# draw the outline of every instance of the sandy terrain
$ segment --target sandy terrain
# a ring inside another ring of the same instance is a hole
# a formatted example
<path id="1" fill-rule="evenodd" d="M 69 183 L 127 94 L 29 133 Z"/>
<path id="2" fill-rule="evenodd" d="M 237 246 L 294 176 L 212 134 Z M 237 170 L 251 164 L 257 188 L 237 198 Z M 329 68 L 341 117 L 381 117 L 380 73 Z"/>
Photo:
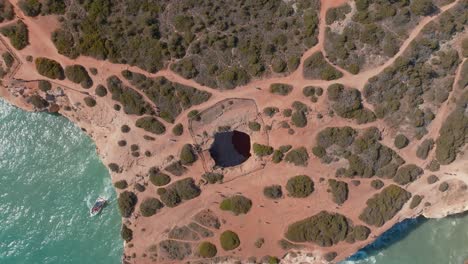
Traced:
<path id="1" fill-rule="evenodd" d="M 177 157 L 182 146 L 187 143 L 198 143 L 188 131 L 189 123 L 187 113 L 192 109 L 182 112 L 173 123 L 184 123 L 184 135 L 177 137 L 171 134 L 172 124 L 165 123 L 167 132 L 151 141 L 142 138 L 150 134 L 134 126 L 137 116 L 127 115 L 112 108 L 115 103 L 110 97 L 96 97 L 97 107 L 87 108 L 82 99 L 88 95 L 93 95 L 96 84 L 104 84 L 109 76 L 116 75 L 123 79 L 121 71 L 127 69 L 144 74 L 149 77 L 163 76 L 169 80 L 212 93 L 210 100 L 193 108 L 203 110 L 227 98 L 244 98 L 253 99 L 259 111 L 269 105 L 281 109 L 289 108 L 295 100 L 307 101 L 302 92 L 302 88 L 309 85 L 325 87 L 336 82 L 362 90 L 368 79 L 378 74 L 393 63 L 409 46 L 425 26 L 441 14 L 424 18 L 411 32 L 396 55 L 381 66 L 353 75 L 337 67 L 344 75 L 341 79 L 333 81 L 307 80 L 302 75 L 304 60 L 317 51 L 325 52 L 323 48 L 325 27 L 324 19 L 327 9 L 345 4 L 346 0 L 334 1 L 323 0 L 320 13 L 319 40 L 317 45 L 304 53 L 298 69 L 289 76 L 255 80 L 244 86 L 228 91 L 215 90 L 184 78 L 167 69 L 151 74 L 137 68 L 81 56 L 75 60 L 59 55 L 50 39 L 51 32 L 59 26 L 54 16 L 33 18 L 24 16 L 13 0 L 18 18 L 28 26 L 30 33 L 30 45 L 20 52 L 11 47 L 7 38 L 0 36 L 1 44 L 0 50 L 8 50 L 16 56 L 18 63 L 4 79 L 0 95 L 13 104 L 28 111 L 35 111 L 26 101 L 26 95 L 33 93 L 45 94 L 37 89 L 37 80 L 45 79 L 37 73 L 34 64 L 26 60 L 27 56 L 52 58 L 64 65 L 78 64 L 99 69 L 99 73 L 92 77 L 95 84 L 93 88 L 86 90 L 67 80 L 53 80 L 55 93 L 64 93 L 55 100 L 60 113 L 82 128 L 96 143 L 98 153 L 105 164 L 116 163 L 122 167 L 122 173 L 111 172 L 113 182 L 125 179 L 130 185 L 129 190 L 135 190 L 134 183 L 140 183 L 146 186 L 146 191 L 137 193 L 140 202 L 149 197 L 156 197 L 157 187 L 148 182 L 148 169 L 154 166 L 163 168 L 171 162 L 170 155 Z M 345 215 L 356 225 L 366 225 L 358 217 L 370 197 L 379 192 L 370 186 L 371 179 L 362 179 L 359 186 L 351 185 L 351 179 L 341 179 L 349 183 L 349 200 L 340 206 L 336 205 L 327 191 L 327 179 L 335 177 L 335 171 L 339 164 L 326 165 L 312 155 L 307 167 L 299 167 L 283 162 L 274 165 L 269 158 L 252 158 L 245 167 L 239 167 L 223 184 L 201 185 L 201 197 L 184 202 L 175 208 L 165 208 L 152 217 L 141 217 L 138 208 L 130 218 L 122 220 L 133 230 L 133 241 L 124 248 L 127 263 L 155 263 L 150 258 L 151 246 L 168 237 L 168 230 L 176 226 L 181 226 L 191 223 L 194 215 L 204 209 L 211 209 L 222 222 L 220 230 L 210 228 L 215 236 L 202 239 L 218 246 L 218 256 L 227 256 L 245 261 L 252 256 L 258 260 L 267 255 L 282 257 L 289 253 L 278 244 L 289 224 L 313 215 L 323 210 L 333 211 Z M 434 190 L 438 185 L 427 185 L 426 180 L 429 170 L 420 179 L 405 187 L 414 194 L 424 195 L 424 200 L 416 209 L 410 209 L 407 203 L 399 214 L 380 228 L 372 227 L 372 232 L 368 239 L 351 244 L 343 242 L 328 248 L 323 248 L 313 244 L 305 244 L 296 257 L 289 255 L 284 258 L 283 263 L 294 263 L 300 260 L 309 263 L 323 263 L 322 255 L 333 251 L 338 253 L 336 260 L 342 260 L 360 248 L 370 243 L 378 236 L 401 220 L 423 214 L 428 217 L 440 217 L 465 211 L 468 207 L 466 188 L 468 181 L 467 155 L 463 156 L 449 166 L 443 166 L 437 174 L 441 181 L 448 181 L 452 187 L 449 192 L 442 193 Z M 294 135 L 289 135 L 287 130 L 280 127 L 279 122 L 287 119 L 278 114 L 273 118 L 260 115 L 262 126 L 271 125 L 273 129 L 257 137 L 253 141 L 267 143 L 276 149 L 281 145 L 304 146 L 310 151 L 316 136 L 323 128 L 335 126 L 349 126 L 360 129 L 376 126 L 382 131 L 382 143 L 393 149 L 408 162 L 425 168 L 434 154 L 424 161 L 415 156 L 417 147 L 425 138 L 437 138 L 441 126 L 453 107 L 452 97 L 456 97 L 461 91 L 454 88 L 449 99 L 440 108 L 429 128 L 429 133 L 421 140 L 412 140 L 410 145 L 401 151 L 393 147 L 394 134 L 381 120 L 365 125 L 358 125 L 353 121 L 326 115 L 330 107 L 325 95 L 320 97 L 317 103 L 309 105 L 308 124 L 307 128 L 294 128 Z M 276 201 L 264 198 L 263 187 L 274 184 L 285 185 L 289 177 L 301 174 L 312 176 L 315 184 L 315 192 L 307 198 L 297 199 L 286 197 Z M 249 214 L 237 216 L 218 209 L 223 197 L 240 193 L 254 201 Z M 245 129 L 245 121 L 255 115 L 256 111 L 249 114 L 230 112 L 196 132 L 204 130 L 212 131 L 219 126 L 236 120 L 243 123 L 239 130 Z M 241 246 L 235 251 L 224 252 L 219 243 L 219 232 L 227 229 L 235 230 L 241 241 Z M 201 183 L 201 176 L 207 168 L 205 159 L 200 159 L 189 167 L 188 173 L 178 178 L 173 177 L 173 181 L 187 177 L 193 177 L 197 183 Z M 272 83 L 290 83 L 295 89 L 287 96 L 273 95 L 267 90 Z M 131 156 L 130 144 L 139 144 L 141 156 Z M 258 238 L 263 238 L 266 242 L 260 249 L 253 245 Z M 120 130 L 122 125 L 128 125 L 132 130 L 124 135 Z M 174 263 L 158 255 L 157 263 Z M 123 139 L 127 141 L 127 147 L 119 147 L 116 142 Z M 202 260 L 194 255 L 180 262 Z M 442 12 L 451 9 L 459 0 L 442 8 Z M 143 96 L 148 103 L 154 105 L 143 93 L 133 88 Z M 190 242 L 194 249 L 201 240 Z M 150 157 L 143 155 L 146 150 L 152 152 Z M 386 186 L 394 181 L 383 180 Z M 319 113 L 324 116 L 320 120 L 316 117 Z M 366 107 L 372 108 L 368 103 L 363 102 Z M 458 69 L 456 79 L 461 76 Z M 20 90 L 24 91 L 24 96 L 19 94 Z M 426 201 L 432 205 L 423 206 Z M 1 27 L 13 22 L 5 22 Z"/>

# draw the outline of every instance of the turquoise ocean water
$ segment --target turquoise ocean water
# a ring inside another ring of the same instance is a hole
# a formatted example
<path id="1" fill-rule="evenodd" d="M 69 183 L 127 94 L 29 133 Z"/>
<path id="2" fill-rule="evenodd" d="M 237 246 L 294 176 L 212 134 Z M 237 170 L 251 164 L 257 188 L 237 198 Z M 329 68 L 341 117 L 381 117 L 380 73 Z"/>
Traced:
<path id="1" fill-rule="evenodd" d="M 107 170 L 100 161 L 95 152 L 93 143 L 80 129 L 64 118 L 42 113 L 27 113 L 15 108 L 0 99 L 0 264 L 119 264 L 122 251 L 122 242 L 119 235 L 120 219 L 115 201 L 115 196 Z M 352 259 L 341 263 L 346 264 L 461 264 L 468 255 L 468 215 L 437 220 L 410 220 L 396 226 L 379 238 L 377 242 L 356 254 Z M 102 214 L 94 218 L 89 217 L 89 208 L 99 194 L 107 197 L 112 201 Z"/>
<path id="2" fill-rule="evenodd" d="M 93 142 L 77 127 L 63 117 L 40 113 L 28 113 L 17 109 L 0 99 L 0 264 L 83 264 L 92 263 L 101 264 L 119 263 L 122 252 L 122 241 L 119 234 L 120 228 L 120 219 L 116 205 L 114 192 L 108 172 L 97 156 Z M 108 197 L 112 201 L 99 216 L 93 218 L 89 217 L 89 208 L 99 195 Z"/>

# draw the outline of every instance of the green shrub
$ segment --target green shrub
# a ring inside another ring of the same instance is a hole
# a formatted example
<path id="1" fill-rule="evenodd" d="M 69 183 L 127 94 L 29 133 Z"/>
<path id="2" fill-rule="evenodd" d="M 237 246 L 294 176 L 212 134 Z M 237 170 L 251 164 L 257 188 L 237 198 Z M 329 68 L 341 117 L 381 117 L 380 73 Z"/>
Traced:
<path id="1" fill-rule="evenodd" d="M 270 92 L 274 94 L 285 96 L 289 94 L 293 89 L 293 86 L 288 84 L 278 83 L 274 83 L 270 85 Z"/>
<path id="2" fill-rule="evenodd" d="M 85 97 L 84 100 L 85 104 L 89 107 L 93 107 L 96 106 L 96 100 L 93 98 L 89 96 Z"/>
<path id="3" fill-rule="evenodd" d="M 131 129 L 130 128 L 128 125 L 122 125 L 121 127 L 121 131 L 122 133 L 126 133 L 130 132 Z"/>
<path id="4" fill-rule="evenodd" d="M 444 192 L 448 190 L 449 188 L 449 184 L 446 182 L 442 182 L 439 186 L 439 191 Z"/>
<path id="5" fill-rule="evenodd" d="M 171 177 L 168 175 L 161 172 L 156 168 L 151 168 L 149 174 L 149 179 L 153 185 L 154 184 L 156 186 L 163 186 L 169 184 L 171 180 Z"/>
<path id="6" fill-rule="evenodd" d="M 427 182 L 429 184 L 433 184 L 438 181 L 439 181 L 439 178 L 435 175 L 430 175 L 429 177 L 428 175 Z"/>
<path id="7" fill-rule="evenodd" d="M 186 178 L 175 182 L 169 186 L 170 189 L 174 189 L 178 195 L 182 200 L 190 200 L 195 198 L 199 196 L 201 192 L 199 188 L 195 183 L 193 178 Z"/>
<path id="8" fill-rule="evenodd" d="M 181 203 L 181 199 L 180 197 L 175 190 L 169 189 L 158 189 L 158 193 L 160 196 L 161 200 L 164 204 L 164 205 L 169 207 L 172 208 L 177 206 Z"/>
<path id="9" fill-rule="evenodd" d="M 356 136 L 356 131 L 350 127 L 330 127 L 324 129 L 318 133 L 316 140 L 317 141 L 317 145 L 322 147 L 326 149 L 333 145 L 337 145 L 341 147 L 345 148 L 349 146 L 353 143 Z"/>
<path id="10" fill-rule="evenodd" d="M 202 178 L 206 180 L 208 183 L 213 184 L 218 183 L 222 183 L 223 179 L 224 179 L 224 175 L 219 173 L 207 172 L 202 175 Z"/>
<path id="11" fill-rule="evenodd" d="M 126 189 L 128 186 L 128 184 L 126 180 L 122 180 L 118 181 L 114 183 L 114 187 L 118 188 L 119 189 Z"/>
<path id="12" fill-rule="evenodd" d="M 418 148 L 416 154 L 417 157 L 424 160 L 427 159 L 429 153 L 432 149 L 434 145 L 434 140 L 432 139 L 425 139 Z"/>
<path id="13" fill-rule="evenodd" d="M 126 218 L 130 217 L 134 210 L 135 206 L 137 203 L 137 197 L 133 192 L 125 191 L 119 195 L 118 200 L 118 206 L 122 217 Z"/>
<path id="14" fill-rule="evenodd" d="M 98 85 L 95 90 L 95 94 L 100 97 L 103 97 L 107 95 L 107 93 L 108 93 L 106 88 L 102 85 Z"/>
<path id="15" fill-rule="evenodd" d="M 157 211 L 163 207 L 163 205 L 159 199 L 155 198 L 146 198 L 140 205 L 140 211 L 143 217 L 149 217 L 157 213 Z"/>
<path id="16" fill-rule="evenodd" d="M 329 179 L 328 182 L 329 186 L 333 199 L 334 202 L 339 205 L 343 204 L 348 198 L 348 185 L 346 182 L 334 180 L 335 179 Z"/>
<path id="17" fill-rule="evenodd" d="M 284 117 L 291 117 L 292 113 L 292 109 L 291 109 L 287 108 L 289 109 L 284 109 L 282 113 Z"/>
<path id="18" fill-rule="evenodd" d="M 181 136 L 183 133 L 184 132 L 184 128 L 182 124 L 180 123 L 179 123 L 175 125 L 172 130 L 173 135 L 177 136 Z"/>
<path id="19" fill-rule="evenodd" d="M 181 176 L 185 173 L 187 172 L 187 168 L 182 165 L 181 161 L 175 161 L 171 163 L 164 168 L 167 171 L 176 176 Z"/>
<path id="20" fill-rule="evenodd" d="M 312 148 L 312 152 L 316 157 L 321 158 L 325 157 L 327 153 L 326 150 L 326 149 L 321 146 L 315 146 Z"/>
<path id="21" fill-rule="evenodd" d="M 28 99 L 28 102 L 32 104 L 32 105 L 38 109 L 42 109 L 48 107 L 49 105 L 49 103 L 44 99 L 40 96 L 36 94 L 32 94 Z"/>
<path id="22" fill-rule="evenodd" d="M 329 252 L 324 255 L 324 259 L 329 262 L 331 262 L 337 257 L 337 253 L 335 252 Z"/>
<path id="23" fill-rule="evenodd" d="M 12 25 L 1 28 L 0 31 L 3 35 L 9 38 L 11 44 L 15 49 L 20 50 L 24 49 L 25 47 L 29 45 L 29 32 L 27 27 L 22 21 L 18 21 L 17 23 Z"/>
<path id="24" fill-rule="evenodd" d="M 394 145 L 399 149 L 401 149 L 405 147 L 409 144 L 409 141 L 407 137 L 402 134 L 399 134 L 395 137 L 394 141 Z"/>
<path id="25" fill-rule="evenodd" d="M 240 240 L 238 236 L 235 232 L 228 230 L 221 233 L 220 238 L 220 243 L 222 248 L 226 251 L 234 250 L 235 249 L 240 246 Z"/>
<path id="26" fill-rule="evenodd" d="M 153 107 L 146 102 L 142 95 L 141 95 L 133 89 L 124 85 L 122 81 L 116 76 L 110 76 L 107 80 L 107 86 L 109 91 L 112 95 L 112 99 L 121 103 L 124 108 L 124 112 L 127 114 L 133 115 L 154 114 Z"/>
<path id="27" fill-rule="evenodd" d="M 77 84 L 81 84 L 82 87 L 86 89 L 90 88 L 93 84 L 93 82 L 87 71 L 83 66 L 79 65 L 73 65 L 69 66 L 65 66 L 65 74 L 66 78 L 73 82 Z"/>
<path id="28" fill-rule="evenodd" d="M 433 4 L 432 0 L 413 0 L 410 5 L 410 8 L 413 13 L 420 16 L 426 16 L 432 14 L 438 8 Z"/>
<path id="29" fill-rule="evenodd" d="M 377 190 L 381 189 L 384 185 L 384 182 L 380 180 L 376 179 L 377 180 L 372 180 L 371 183 L 371 187 L 372 187 Z"/>
<path id="30" fill-rule="evenodd" d="M 179 158 L 183 165 L 190 165 L 194 163 L 197 159 L 197 156 L 193 147 L 191 144 L 185 144 L 182 148 L 180 153 Z"/>
<path id="31" fill-rule="evenodd" d="M 321 52 L 316 52 L 309 57 L 305 60 L 304 65 L 303 74 L 306 79 L 316 79 L 329 80 L 333 80 L 341 78 L 343 74 L 328 63 Z"/>
<path id="32" fill-rule="evenodd" d="M 121 170 L 121 169 L 118 164 L 114 163 L 109 163 L 108 165 L 109 169 L 113 172 L 119 173 Z"/>
<path id="33" fill-rule="evenodd" d="M 424 171 L 419 167 L 413 164 L 409 164 L 403 166 L 399 168 L 393 180 L 397 183 L 401 185 L 404 185 L 414 181 L 421 175 L 422 175 Z"/>
<path id="34" fill-rule="evenodd" d="M 124 241 L 128 242 L 132 240 L 133 238 L 133 231 L 124 224 L 123 223 L 121 230 L 121 236 Z"/>
<path id="35" fill-rule="evenodd" d="M 198 253 L 201 257 L 206 258 L 210 258 L 215 257 L 217 253 L 217 249 L 215 245 L 209 242 L 203 241 L 198 247 Z"/>
<path id="36" fill-rule="evenodd" d="M 315 215 L 294 223 L 288 226 L 285 236 L 289 241 L 301 243 L 302 242 L 312 242 L 317 244 L 322 247 L 328 247 L 336 244 L 345 239 L 349 229 L 350 228 L 348 220 L 345 216 L 337 213 L 331 213 L 323 211 Z"/>
<path id="37" fill-rule="evenodd" d="M 418 195 L 414 195 L 410 203 L 410 209 L 413 209 L 417 207 L 421 202 L 424 197 L 425 196 Z"/>
<path id="38" fill-rule="evenodd" d="M 13 64 L 15 59 L 14 58 L 11 54 L 10 52 L 4 52 L 2 55 L 2 57 L 7 67 L 10 68 Z"/>
<path id="39" fill-rule="evenodd" d="M 370 233 L 371 232 L 369 228 L 365 226 L 359 225 L 360 226 L 355 226 L 353 229 L 353 233 L 354 237 L 356 240 L 363 241 L 367 239 Z"/>
<path id="40" fill-rule="evenodd" d="M 264 186 L 263 193 L 265 196 L 266 197 L 270 199 L 278 199 L 282 197 L 283 196 L 282 187 L 279 185 L 273 185 L 265 187 Z"/>
<path id="41" fill-rule="evenodd" d="M 253 121 L 252 121 L 248 123 L 249 128 L 253 131 L 260 131 L 261 127 L 261 124 L 257 122 Z"/>
<path id="42" fill-rule="evenodd" d="M 274 57 L 276 58 L 273 58 L 271 63 L 272 69 L 273 71 L 277 73 L 281 73 L 285 71 L 287 66 L 286 62 L 280 58 Z"/>
<path id="43" fill-rule="evenodd" d="M 98 69 L 93 67 L 89 68 L 89 70 L 90 71 L 93 76 L 94 74 L 94 76 L 98 74 Z"/>
<path id="44" fill-rule="evenodd" d="M 395 185 L 390 185 L 382 190 L 380 193 L 376 194 L 366 202 L 367 206 L 360 215 L 359 218 L 367 224 L 375 226 L 380 227 L 386 222 L 393 218 L 401 209 L 406 202 L 411 198 L 411 194 L 402 188 Z"/>
<path id="45" fill-rule="evenodd" d="M 36 17 L 37 16 L 41 13 L 41 9 L 42 5 L 38 0 L 20 0 L 18 3 L 18 5 L 25 15 L 32 17 Z"/>
<path id="46" fill-rule="evenodd" d="M 297 127 L 302 128 L 306 127 L 308 122 L 307 123 L 307 118 L 305 112 L 303 111 L 297 111 L 293 113 L 291 119 L 292 123 Z"/>
<path id="47" fill-rule="evenodd" d="M 309 196 L 314 190 L 314 183 L 310 177 L 305 175 L 300 175 L 292 177 L 288 181 L 286 187 L 286 189 L 291 197 L 298 198 L 304 198 Z"/>
<path id="48" fill-rule="evenodd" d="M 251 200 L 241 195 L 237 195 L 230 197 L 223 200 L 220 205 L 220 209 L 226 211 L 230 211 L 236 215 L 243 214 L 247 214 L 251 208 L 252 204 Z"/>
<path id="49" fill-rule="evenodd" d="M 267 107 L 263 109 L 263 114 L 269 117 L 273 117 L 275 114 L 279 112 L 279 109 L 276 107 Z"/>
<path id="50" fill-rule="evenodd" d="M 271 155 L 273 152 L 273 148 L 270 146 L 259 144 L 258 143 L 254 143 L 253 146 L 253 150 L 255 154 L 259 157 L 263 157 Z"/>
<path id="51" fill-rule="evenodd" d="M 53 60 L 47 58 L 41 57 L 39 57 L 35 59 L 35 61 L 36 69 L 40 75 L 47 77 L 51 79 L 57 79 L 62 80 L 66 77 L 64 77 L 64 72 L 62 66 L 57 62 Z"/>
<path id="52" fill-rule="evenodd" d="M 48 81 L 44 80 L 40 80 L 38 84 L 39 89 L 44 92 L 46 92 L 50 90 L 51 90 L 52 86 L 52 84 Z"/>
<path id="53" fill-rule="evenodd" d="M 276 164 L 281 162 L 283 160 L 284 156 L 283 152 L 280 151 L 280 150 L 276 150 L 273 152 L 272 161 L 272 162 Z"/>
<path id="54" fill-rule="evenodd" d="M 309 156 L 307 150 L 306 151 L 305 147 L 300 147 L 290 151 L 286 154 L 285 159 L 286 161 L 295 165 L 296 166 L 303 166 L 303 167 L 307 166 L 309 158 Z"/>
<path id="55" fill-rule="evenodd" d="M 148 132 L 158 135 L 164 134 L 166 130 L 165 126 L 158 120 L 154 117 L 150 116 L 146 116 L 146 117 L 139 118 L 136 122 L 136 127 L 141 128 Z"/>
<path id="56" fill-rule="evenodd" d="M 283 145 L 279 147 L 279 151 L 280 151 L 284 154 L 288 152 L 288 151 L 292 149 L 292 146 L 290 145 Z"/>
<path id="57" fill-rule="evenodd" d="M 187 115 L 187 117 L 191 120 L 193 120 L 200 121 L 201 117 L 200 118 L 199 111 L 197 110 L 191 110 Z"/>

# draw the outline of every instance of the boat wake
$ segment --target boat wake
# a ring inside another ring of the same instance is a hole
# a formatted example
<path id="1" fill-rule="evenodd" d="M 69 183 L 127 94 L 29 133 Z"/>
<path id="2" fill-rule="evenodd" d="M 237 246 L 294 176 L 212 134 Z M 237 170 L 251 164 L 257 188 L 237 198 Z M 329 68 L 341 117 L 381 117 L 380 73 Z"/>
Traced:
<path id="1" fill-rule="evenodd" d="M 94 191 L 94 190 L 87 194 L 88 195 L 84 198 L 84 202 L 85 202 L 88 209 L 91 209 L 95 203 L 96 199 L 99 197 L 101 197 L 107 200 L 107 203 L 111 203 L 115 201 L 114 192 L 115 194 L 113 185 L 110 178 L 105 178 L 104 177 L 102 186 L 100 187 L 100 191 Z"/>

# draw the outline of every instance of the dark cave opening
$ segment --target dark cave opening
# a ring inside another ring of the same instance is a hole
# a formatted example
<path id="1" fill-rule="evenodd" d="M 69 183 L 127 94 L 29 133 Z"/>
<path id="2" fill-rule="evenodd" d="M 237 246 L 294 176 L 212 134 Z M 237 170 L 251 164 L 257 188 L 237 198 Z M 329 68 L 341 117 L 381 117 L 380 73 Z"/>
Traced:
<path id="1" fill-rule="evenodd" d="M 209 151 L 211 156 L 214 160 L 216 165 L 222 167 L 231 167 L 239 165 L 246 161 L 251 155 L 250 152 L 251 148 L 250 137 L 248 134 L 235 130 L 234 131 L 222 132 L 216 133 L 214 137 L 214 141 Z"/>

